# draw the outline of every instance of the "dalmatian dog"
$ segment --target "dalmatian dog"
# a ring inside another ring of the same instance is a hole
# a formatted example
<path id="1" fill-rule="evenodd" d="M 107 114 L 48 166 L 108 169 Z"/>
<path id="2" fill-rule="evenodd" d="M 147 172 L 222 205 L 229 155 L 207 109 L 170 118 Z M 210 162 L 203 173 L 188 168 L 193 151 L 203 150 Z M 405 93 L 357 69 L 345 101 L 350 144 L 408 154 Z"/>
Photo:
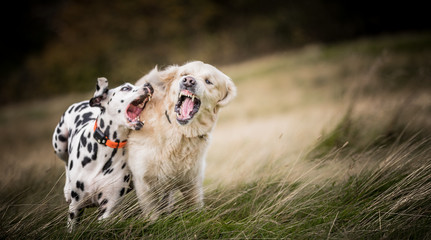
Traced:
<path id="1" fill-rule="evenodd" d="M 128 156 L 126 149 L 129 130 L 140 130 L 144 125 L 139 116 L 144 111 L 146 104 L 150 101 L 154 91 L 151 85 L 147 83 L 138 87 L 128 83 L 113 89 L 108 89 L 108 82 L 106 78 L 98 78 L 94 97 L 89 101 L 84 101 L 71 105 L 62 116 L 53 134 L 53 146 L 58 157 L 66 163 L 65 169 L 66 181 L 64 189 L 65 200 L 69 203 L 68 228 L 71 232 L 79 220 L 85 207 L 99 206 L 99 220 L 109 217 L 129 189 L 131 177 L 126 161 Z"/>

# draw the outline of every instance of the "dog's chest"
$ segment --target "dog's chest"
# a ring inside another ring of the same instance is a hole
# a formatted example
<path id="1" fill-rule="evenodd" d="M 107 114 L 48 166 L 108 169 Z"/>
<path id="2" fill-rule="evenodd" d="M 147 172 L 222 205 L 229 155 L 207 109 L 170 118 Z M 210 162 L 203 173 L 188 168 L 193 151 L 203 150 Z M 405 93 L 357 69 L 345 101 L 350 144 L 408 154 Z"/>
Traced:
<path id="1" fill-rule="evenodd" d="M 157 176 L 158 179 L 180 179 L 188 176 L 189 175 L 194 175 L 202 163 L 207 143 L 201 139 L 196 139 L 184 138 L 178 141 L 162 146 L 158 145 L 153 145 L 154 149 L 159 149 L 152 158 L 147 158 L 147 168 L 146 175 Z"/>

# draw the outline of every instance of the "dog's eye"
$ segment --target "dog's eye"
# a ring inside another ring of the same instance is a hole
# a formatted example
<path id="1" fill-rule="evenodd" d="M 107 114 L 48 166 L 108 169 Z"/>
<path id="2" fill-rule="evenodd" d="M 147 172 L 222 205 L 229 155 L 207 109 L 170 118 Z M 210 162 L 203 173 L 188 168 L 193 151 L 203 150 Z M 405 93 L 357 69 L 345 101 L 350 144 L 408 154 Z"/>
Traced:
<path id="1" fill-rule="evenodd" d="M 130 91 L 132 88 L 129 86 L 124 86 L 126 87 L 122 87 L 121 90 L 122 91 Z"/>
<path id="2" fill-rule="evenodd" d="M 214 84 L 212 82 L 207 79 L 205 79 L 205 83 L 210 85 Z"/>

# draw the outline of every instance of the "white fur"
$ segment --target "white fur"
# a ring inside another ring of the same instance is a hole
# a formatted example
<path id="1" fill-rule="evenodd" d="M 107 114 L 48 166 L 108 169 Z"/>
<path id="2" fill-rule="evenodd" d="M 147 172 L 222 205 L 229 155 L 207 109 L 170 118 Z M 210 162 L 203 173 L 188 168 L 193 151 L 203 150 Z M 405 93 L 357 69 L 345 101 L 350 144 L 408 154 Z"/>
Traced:
<path id="1" fill-rule="evenodd" d="M 64 196 L 69 205 L 68 227 L 71 232 L 78 220 L 83 208 L 93 205 L 100 206 L 100 220 L 109 217 L 129 188 L 130 172 L 126 164 L 127 152 L 124 148 L 112 148 L 99 143 L 93 136 L 96 118 L 100 130 L 112 141 L 121 142 L 126 141 L 130 129 L 141 129 L 142 123 L 127 121 L 126 112 L 130 103 L 140 97 L 147 97 L 151 87 L 137 87 L 127 83 L 114 89 L 108 90 L 108 83 L 106 79 L 99 78 L 97 89 L 93 98 L 89 101 L 84 101 L 71 105 L 61 118 L 53 134 L 53 144 L 56 155 L 66 163 L 65 169 L 66 181 L 64 189 Z"/>
<path id="2" fill-rule="evenodd" d="M 206 154 L 210 141 L 210 135 L 215 125 L 219 108 L 229 103 L 237 95 L 235 86 L 230 78 L 213 66 L 198 61 L 188 63 L 182 66 L 171 66 L 161 71 L 155 69 L 138 81 L 137 85 L 147 81 L 151 83 L 155 89 L 155 96 L 146 109 L 152 113 L 147 121 L 145 131 L 133 131 L 129 137 L 129 157 L 128 162 L 131 170 L 136 191 L 143 214 L 154 220 L 162 213 L 171 210 L 174 192 L 180 189 L 187 205 L 199 208 L 203 206 L 203 184 Z M 195 94 L 201 101 L 200 109 L 187 124 L 182 125 L 177 122 L 174 110 L 180 90 L 180 82 L 186 77 L 193 77 L 196 81 Z"/>

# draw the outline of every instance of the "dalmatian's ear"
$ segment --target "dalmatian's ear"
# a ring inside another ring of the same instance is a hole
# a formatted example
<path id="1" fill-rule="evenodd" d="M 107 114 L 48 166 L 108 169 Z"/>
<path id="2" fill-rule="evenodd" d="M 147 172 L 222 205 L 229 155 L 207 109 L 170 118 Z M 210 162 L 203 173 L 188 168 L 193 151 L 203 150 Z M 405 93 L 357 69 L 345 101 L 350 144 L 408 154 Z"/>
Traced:
<path id="1" fill-rule="evenodd" d="M 108 81 L 106 78 L 102 77 L 97 79 L 96 90 L 94 94 L 93 98 L 90 99 L 90 103 L 89 101 L 91 107 L 100 107 L 103 100 L 107 98 L 107 92 L 109 91 L 108 86 Z"/>

